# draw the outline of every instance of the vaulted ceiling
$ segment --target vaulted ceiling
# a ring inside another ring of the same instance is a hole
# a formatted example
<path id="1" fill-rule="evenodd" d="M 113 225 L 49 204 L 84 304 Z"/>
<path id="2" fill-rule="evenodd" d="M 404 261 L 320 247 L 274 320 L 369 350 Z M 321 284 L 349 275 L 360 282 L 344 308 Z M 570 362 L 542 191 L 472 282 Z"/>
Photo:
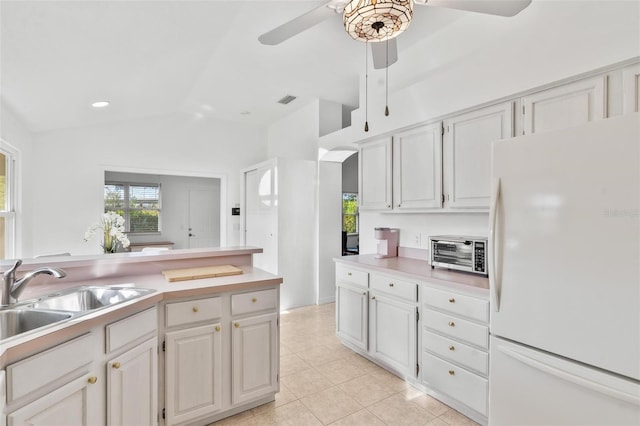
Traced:
<path id="1" fill-rule="evenodd" d="M 1 31 L 0 36 L 0 87 L 3 100 L 34 132 L 175 113 L 191 114 L 195 119 L 207 117 L 266 125 L 317 98 L 357 108 L 359 80 L 365 65 L 365 45 L 352 39 L 344 32 L 340 15 L 328 20 L 276 46 L 264 46 L 257 41 L 259 35 L 323 3 L 305 0 L 273 1 L 210 0 L 136 1 L 58 1 L 2 0 L 0 4 Z M 422 70 L 410 64 L 424 63 L 424 57 L 418 59 L 415 47 L 459 19 L 485 20 L 489 28 L 504 18 L 434 7 L 415 6 L 413 25 L 397 39 L 400 60 L 390 68 L 392 87 L 401 87 L 413 81 Z M 112 103 L 103 109 L 90 108 L 91 102 L 104 99 Z M 285 95 L 298 96 L 295 101 L 285 106 L 276 102 Z M 465 46 L 451 45 L 451 49 L 464 54 Z"/>

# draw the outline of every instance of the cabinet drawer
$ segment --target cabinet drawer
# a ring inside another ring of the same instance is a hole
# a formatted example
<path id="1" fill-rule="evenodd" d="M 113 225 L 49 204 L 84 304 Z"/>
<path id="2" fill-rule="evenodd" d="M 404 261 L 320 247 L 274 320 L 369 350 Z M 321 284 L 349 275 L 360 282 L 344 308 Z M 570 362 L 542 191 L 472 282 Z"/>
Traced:
<path id="1" fill-rule="evenodd" d="M 484 375 L 488 375 L 489 356 L 487 352 L 474 348 L 459 342 L 427 331 L 423 331 L 422 338 L 422 343 L 425 350 L 436 354 L 444 359 L 449 360 L 476 371 Z"/>
<path id="2" fill-rule="evenodd" d="M 335 267 L 336 269 L 336 281 L 348 283 L 359 286 L 364 288 L 368 288 L 369 275 L 367 272 L 361 271 L 342 264 L 337 263 Z"/>
<path id="3" fill-rule="evenodd" d="M 467 296 L 457 293 L 440 290 L 425 286 L 423 286 L 423 300 L 425 305 L 432 306 L 455 314 L 460 315 L 479 321 L 489 323 L 489 301 Z"/>
<path id="4" fill-rule="evenodd" d="M 486 416 L 487 414 L 488 390 L 488 380 L 454 365 L 428 353 L 423 353 L 422 359 L 423 377 L 424 381 L 432 388 L 447 394 L 473 409 Z"/>
<path id="5" fill-rule="evenodd" d="M 166 326 L 170 327 L 211 320 L 221 317 L 222 312 L 221 297 L 213 297 L 211 298 L 198 299 L 183 302 L 167 303 L 165 308 L 166 322 Z"/>
<path id="6" fill-rule="evenodd" d="M 7 403 L 11 403 L 56 381 L 68 377 L 69 381 L 84 372 L 89 372 L 88 367 L 97 355 L 96 351 L 97 337 L 92 334 L 87 334 L 10 365 L 6 367 Z M 78 372 L 77 376 L 73 372 Z"/>
<path id="7" fill-rule="evenodd" d="M 155 334 L 157 330 L 157 309 L 154 307 L 106 326 L 106 352 L 109 353 L 119 349 L 136 340 Z"/>
<path id="8" fill-rule="evenodd" d="M 423 323 L 428 329 L 434 330 L 447 335 L 455 339 L 461 340 L 483 348 L 488 349 L 488 327 L 484 326 L 453 316 L 434 311 L 429 309 L 425 309 Z"/>
<path id="9" fill-rule="evenodd" d="M 417 284 L 410 282 L 397 279 L 391 276 L 371 274 L 370 282 L 372 290 L 376 290 L 413 302 L 417 302 Z"/>
<path id="10" fill-rule="evenodd" d="M 269 290 L 265 290 L 239 294 L 235 294 L 231 296 L 231 311 L 232 315 L 236 315 L 266 310 L 274 310 L 277 306 L 277 293 L 276 289 L 271 289 Z"/>

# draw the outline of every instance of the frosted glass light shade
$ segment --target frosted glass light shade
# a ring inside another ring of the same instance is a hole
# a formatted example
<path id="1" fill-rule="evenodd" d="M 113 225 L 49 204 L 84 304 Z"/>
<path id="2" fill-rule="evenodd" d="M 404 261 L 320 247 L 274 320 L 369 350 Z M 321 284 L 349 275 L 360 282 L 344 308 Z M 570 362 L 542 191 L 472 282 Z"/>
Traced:
<path id="1" fill-rule="evenodd" d="M 413 5 L 413 0 L 352 0 L 345 6 L 343 18 L 345 29 L 350 36 L 356 40 L 367 42 L 375 42 L 384 41 L 395 37 L 406 29 L 409 25 L 412 17 Z"/>

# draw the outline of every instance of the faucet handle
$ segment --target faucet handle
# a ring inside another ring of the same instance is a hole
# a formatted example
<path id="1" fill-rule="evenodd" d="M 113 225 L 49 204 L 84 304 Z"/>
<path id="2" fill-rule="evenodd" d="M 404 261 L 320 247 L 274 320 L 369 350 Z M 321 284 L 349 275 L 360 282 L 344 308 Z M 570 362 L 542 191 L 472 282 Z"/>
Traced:
<path id="1" fill-rule="evenodd" d="M 22 260 L 20 259 L 16 259 L 14 265 L 2 274 L 5 276 L 8 276 L 15 273 L 16 269 L 22 264 Z"/>

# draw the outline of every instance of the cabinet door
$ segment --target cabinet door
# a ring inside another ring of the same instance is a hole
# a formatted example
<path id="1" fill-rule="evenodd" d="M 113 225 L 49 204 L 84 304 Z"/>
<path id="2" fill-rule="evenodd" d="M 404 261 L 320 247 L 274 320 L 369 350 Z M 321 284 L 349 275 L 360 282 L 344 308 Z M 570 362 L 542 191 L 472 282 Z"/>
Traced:
<path id="1" fill-rule="evenodd" d="M 157 339 L 155 337 L 127 352 L 113 359 L 107 363 L 107 424 L 112 426 L 119 425 L 123 426 L 134 425 L 157 425 Z"/>
<path id="2" fill-rule="evenodd" d="M 445 121 L 445 158 L 447 206 L 451 208 L 465 208 L 488 209 L 490 200 L 491 146 L 491 142 L 513 136 L 513 102 L 507 102 L 502 104 L 491 106 L 452 118 Z"/>
<path id="3" fill-rule="evenodd" d="M 417 377 L 417 306 L 393 300 L 375 293 L 370 299 L 370 322 L 369 326 L 370 338 L 370 354 L 382 362 L 406 377 Z"/>
<path id="4" fill-rule="evenodd" d="M 605 118 L 605 91 L 606 77 L 597 77 L 538 92 L 522 98 L 524 127 L 524 134 L 530 134 L 563 129 L 580 125 L 596 120 Z"/>
<path id="5" fill-rule="evenodd" d="M 278 391 L 278 313 L 272 313 L 265 315 L 257 316 L 233 321 L 232 336 L 232 404 L 240 404 Z"/>
<path id="6" fill-rule="evenodd" d="M 339 338 L 367 352 L 368 346 L 368 293 L 366 289 L 361 289 L 338 283 L 336 290 L 336 333 Z"/>
<path id="7" fill-rule="evenodd" d="M 165 375 L 166 425 L 184 422 L 220 410 L 222 402 L 221 326 L 220 323 L 167 333 L 166 338 Z"/>
<path id="8" fill-rule="evenodd" d="M 442 123 L 435 124 L 418 128 L 393 136 L 393 209 L 406 210 L 432 208 L 440 208 L 442 204 Z"/>
<path id="9" fill-rule="evenodd" d="M 7 422 L 9 426 L 27 425 L 38 426 L 50 426 L 54 425 L 77 426 L 99 425 L 104 423 L 103 412 L 100 406 L 100 381 L 96 375 L 87 374 L 61 387 L 41 398 L 8 415 Z"/>
<path id="10" fill-rule="evenodd" d="M 392 206 L 392 141 L 390 137 L 378 141 L 365 144 L 360 148 L 359 155 L 359 196 L 360 200 L 359 208 L 362 210 L 390 210 Z"/>
<path id="11" fill-rule="evenodd" d="M 628 114 L 638 112 L 640 111 L 640 64 L 636 64 L 623 70 L 623 113 Z"/>

